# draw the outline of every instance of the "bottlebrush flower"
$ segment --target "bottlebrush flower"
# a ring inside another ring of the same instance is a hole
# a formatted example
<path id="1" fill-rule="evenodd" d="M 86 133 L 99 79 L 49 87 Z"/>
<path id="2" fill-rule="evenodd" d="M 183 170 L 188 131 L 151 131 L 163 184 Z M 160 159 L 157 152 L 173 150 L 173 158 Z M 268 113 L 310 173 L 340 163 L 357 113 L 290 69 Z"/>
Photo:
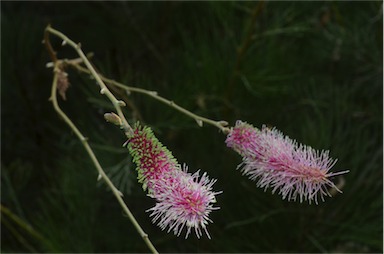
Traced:
<path id="1" fill-rule="evenodd" d="M 237 167 L 241 169 L 243 174 L 248 176 L 252 180 L 257 180 L 257 186 L 266 189 L 270 187 L 274 194 L 278 189 L 284 200 L 295 200 L 299 196 L 301 202 L 307 199 L 310 204 L 313 199 L 317 205 L 317 201 L 318 195 L 324 202 L 324 196 L 331 196 L 328 191 L 328 187 L 334 188 L 341 192 L 329 178 L 338 175 L 349 172 L 349 170 L 335 173 L 329 172 L 337 161 L 329 157 L 329 151 L 317 151 L 309 146 L 302 145 L 284 135 L 275 128 L 271 129 L 267 127 L 263 126 L 261 130 L 255 128 L 251 125 L 241 121 L 237 121 L 236 126 L 232 128 L 226 139 L 227 146 L 233 149 L 243 157 L 243 162 Z"/>
<path id="2" fill-rule="evenodd" d="M 152 212 L 151 214 L 154 223 L 158 220 L 158 224 L 162 230 L 168 227 L 168 232 L 173 230 L 174 234 L 179 236 L 185 225 L 187 229 L 186 239 L 193 227 L 198 238 L 202 235 L 202 228 L 210 239 L 210 236 L 207 230 L 206 226 L 208 222 L 212 222 L 208 217 L 211 211 L 219 208 L 212 205 L 216 202 L 215 195 L 220 193 L 218 192 L 212 192 L 212 186 L 216 180 L 209 180 L 205 172 L 201 177 L 199 181 L 199 171 L 192 175 L 187 173 L 187 166 L 182 170 L 178 170 L 169 175 L 169 179 L 163 178 L 156 183 L 164 189 L 160 193 L 149 195 L 155 198 L 158 202 L 154 207 L 148 210 Z"/>
<path id="3" fill-rule="evenodd" d="M 156 200 L 156 205 L 148 210 L 153 222 L 158 224 L 162 230 L 168 228 L 168 232 L 173 231 L 175 235 L 179 236 L 185 226 L 187 228 L 186 237 L 187 238 L 193 227 L 198 238 L 202 235 L 202 230 L 210 237 L 206 227 L 208 222 L 212 222 L 208 217 L 211 211 L 220 208 L 212 206 L 216 201 L 215 195 L 221 192 L 213 192 L 212 187 L 216 180 L 209 180 L 205 172 L 199 179 L 199 171 L 192 175 L 187 172 L 187 167 L 182 168 L 169 150 L 161 144 L 155 136 L 150 128 L 136 125 L 134 129 L 134 135 L 128 141 L 127 146 L 137 166 L 138 176 L 139 182 L 143 184 L 144 190 L 148 189 L 148 195 Z"/>

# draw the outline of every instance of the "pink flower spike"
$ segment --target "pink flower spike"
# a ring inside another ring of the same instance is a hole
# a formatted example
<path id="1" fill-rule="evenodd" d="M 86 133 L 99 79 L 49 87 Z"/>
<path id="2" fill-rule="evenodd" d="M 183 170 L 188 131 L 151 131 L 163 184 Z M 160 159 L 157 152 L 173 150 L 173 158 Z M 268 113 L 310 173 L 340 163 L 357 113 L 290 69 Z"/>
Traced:
<path id="1" fill-rule="evenodd" d="M 228 147 L 232 148 L 243 157 L 243 161 L 239 166 L 243 174 L 248 176 L 252 180 L 257 180 L 257 186 L 265 189 L 272 188 L 272 193 L 279 191 L 283 198 L 289 200 L 296 200 L 298 196 L 301 202 L 307 199 L 310 204 L 313 199 L 317 205 L 317 201 L 318 195 L 324 202 L 324 196 L 331 196 L 328 190 L 328 186 L 341 192 L 334 183 L 329 180 L 330 177 L 350 172 L 348 170 L 340 172 L 334 173 L 329 172 L 337 161 L 329 158 L 329 151 L 317 151 L 310 147 L 298 143 L 285 136 L 275 128 L 271 129 L 264 126 L 260 130 L 244 122 L 238 121 L 227 136 L 226 143 Z"/>
<path id="2" fill-rule="evenodd" d="M 187 172 L 187 166 L 181 167 L 168 149 L 162 145 L 154 135 L 151 129 L 147 127 L 141 127 L 137 124 L 134 129 L 134 135 L 128 141 L 127 146 L 137 166 L 138 176 L 139 182 L 143 183 L 144 190 L 148 189 L 148 195 L 156 200 L 156 205 L 147 211 L 151 212 L 152 221 L 158 224 L 162 230 L 168 228 L 168 232 L 173 231 L 175 235 L 179 236 L 185 226 L 187 228 L 186 239 L 193 228 L 198 238 L 202 235 L 202 229 L 210 239 L 210 236 L 207 229 L 208 222 L 212 222 L 208 217 L 211 211 L 220 208 L 212 206 L 216 201 L 215 195 L 222 192 L 213 192 L 212 187 L 216 180 L 209 179 L 205 172 L 199 179 L 199 171 L 192 175 Z"/>
<path id="3" fill-rule="evenodd" d="M 219 209 L 219 207 L 212 207 L 216 200 L 215 195 L 222 193 L 220 192 L 213 192 L 212 187 L 216 180 L 210 180 L 204 172 L 199 181 L 199 171 L 192 175 L 187 173 L 187 167 L 184 165 L 184 169 L 170 173 L 169 177 L 155 183 L 163 190 L 155 194 L 148 194 L 159 202 L 154 207 L 148 210 L 152 212 L 149 216 L 153 217 L 153 223 L 158 222 L 159 227 L 164 231 L 167 227 L 169 233 L 172 229 L 175 235 L 179 236 L 185 226 L 187 230 L 185 238 L 190 234 L 192 228 L 194 228 L 197 237 L 200 238 L 203 230 L 210 239 L 207 229 L 208 222 L 212 222 L 208 217 L 211 211 Z"/>

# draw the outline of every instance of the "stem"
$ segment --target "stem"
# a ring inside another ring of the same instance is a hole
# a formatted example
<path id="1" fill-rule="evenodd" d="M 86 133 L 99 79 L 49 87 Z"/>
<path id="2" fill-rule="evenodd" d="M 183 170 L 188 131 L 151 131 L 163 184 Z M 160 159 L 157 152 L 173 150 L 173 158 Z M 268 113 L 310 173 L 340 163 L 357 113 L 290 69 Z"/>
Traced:
<path id="1" fill-rule="evenodd" d="M 112 94 L 104 83 L 99 76 L 86 56 L 81 49 L 81 45 L 74 42 L 62 33 L 48 26 L 45 30 L 57 36 L 63 40 L 63 45 L 68 44 L 75 49 L 86 66 L 101 88 L 100 93 L 106 95 L 112 103 L 116 110 L 118 115 L 122 120 L 122 126 L 124 130 L 126 135 L 128 138 L 133 136 L 133 132 L 132 128 L 128 123 L 123 113 L 122 114 L 121 106 L 125 106 L 124 102 L 116 99 L 114 95 Z"/>
<path id="2" fill-rule="evenodd" d="M 113 80 L 109 80 L 105 79 L 106 81 L 107 82 L 121 88 L 125 89 L 126 91 L 139 93 L 147 95 L 165 104 L 190 117 L 194 119 L 200 127 L 202 127 L 204 122 L 208 124 L 212 125 L 218 128 L 224 133 L 229 133 L 229 128 L 225 127 L 228 123 L 224 121 L 217 121 L 213 120 L 197 115 L 186 109 L 180 106 L 173 101 L 167 99 L 158 95 L 159 94 L 155 91 L 150 91 L 143 89 L 134 87 L 130 87 L 123 84 L 117 82 Z"/>
<path id="3" fill-rule="evenodd" d="M 143 230 L 129 209 L 124 202 L 122 198 L 122 193 L 115 187 L 102 168 L 93 151 L 89 145 L 86 137 L 84 137 L 80 131 L 61 109 L 58 104 L 57 99 L 57 87 L 59 67 L 60 62 L 56 62 L 54 68 L 54 76 L 52 86 L 50 99 L 56 112 L 61 116 L 67 125 L 71 128 L 82 143 L 85 149 L 90 157 L 96 168 L 99 174 L 99 178 L 104 179 L 106 183 L 111 190 L 126 214 L 149 248 L 153 253 L 158 253 L 157 251 L 149 239 L 148 236 Z"/>
<path id="4" fill-rule="evenodd" d="M 2 219 L 1 223 L 5 225 L 13 236 L 16 238 L 19 243 L 27 249 L 28 249 L 28 251 L 32 253 L 36 253 L 37 252 L 33 246 L 29 243 L 28 242 L 11 224 L 6 218 L 2 218 Z"/>
<path id="5" fill-rule="evenodd" d="M 49 34 L 47 29 L 45 29 L 44 34 L 44 38 L 43 43 L 45 46 L 48 52 L 53 63 L 54 63 L 58 60 L 56 54 L 56 53 L 53 48 L 50 42 Z M 51 27 L 50 26 L 49 24 L 47 28 Z"/>
<path id="6" fill-rule="evenodd" d="M 203 122 L 214 126 L 218 128 L 225 134 L 229 133 L 230 129 L 226 126 L 229 124 L 225 121 L 217 121 L 213 120 L 197 115 L 186 109 L 178 105 L 174 102 L 158 95 L 156 91 L 151 91 L 140 88 L 128 86 L 111 79 L 105 77 L 100 74 L 96 74 L 100 77 L 100 79 L 107 83 L 125 90 L 128 92 L 134 92 L 144 94 L 153 98 L 167 105 L 188 116 L 194 119 L 201 128 L 203 124 Z M 69 65 L 84 73 L 91 74 L 91 73 L 88 69 L 83 67 L 79 64 L 70 60 L 65 60 L 64 62 Z"/>
<path id="7" fill-rule="evenodd" d="M 251 44 L 252 40 L 252 35 L 256 25 L 256 19 L 260 14 L 264 7 L 264 1 L 259 1 L 256 5 L 253 10 L 250 18 L 250 22 L 244 39 L 241 45 L 237 48 L 237 52 L 235 65 L 232 73 L 229 80 L 224 98 L 229 101 L 231 100 L 231 96 L 232 96 L 236 78 L 239 74 L 241 65 L 241 61 L 242 61 L 244 57 L 246 52 Z"/>
<path id="8" fill-rule="evenodd" d="M 0 207 L 1 213 L 5 214 L 8 217 L 20 227 L 27 232 L 32 236 L 37 239 L 46 241 L 43 236 L 32 228 L 29 224 L 25 222 L 19 217 L 15 214 L 13 213 L 6 207 L 1 204 L 0 203 Z"/>

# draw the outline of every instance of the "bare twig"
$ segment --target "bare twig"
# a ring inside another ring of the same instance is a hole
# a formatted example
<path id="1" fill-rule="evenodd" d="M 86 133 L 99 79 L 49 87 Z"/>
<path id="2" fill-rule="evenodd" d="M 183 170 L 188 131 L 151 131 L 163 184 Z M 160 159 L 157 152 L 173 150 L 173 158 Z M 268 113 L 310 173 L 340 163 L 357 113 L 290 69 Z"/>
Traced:
<path id="1" fill-rule="evenodd" d="M 123 123 L 122 126 L 124 130 L 127 137 L 131 137 L 133 135 L 133 131 L 131 127 L 128 123 L 123 113 L 122 112 L 121 107 L 125 106 L 124 101 L 118 100 L 115 97 L 109 90 L 99 76 L 86 56 L 81 49 L 80 43 L 77 44 L 70 39 L 62 33 L 56 30 L 49 26 L 45 30 L 55 35 L 63 40 L 63 45 L 67 44 L 74 48 L 77 52 L 84 63 L 101 88 L 100 93 L 105 95 L 111 101 Z"/>
<path id="2" fill-rule="evenodd" d="M 95 166 L 99 174 L 99 179 L 103 179 L 111 190 L 122 208 L 153 254 L 158 252 L 151 242 L 147 234 L 143 230 L 127 206 L 122 198 L 122 193 L 115 187 L 102 168 L 93 151 L 87 142 L 87 138 L 83 136 L 81 132 L 61 109 L 58 104 L 57 97 L 57 91 L 58 77 L 59 75 L 61 62 L 54 58 L 53 57 L 54 65 L 54 75 L 52 84 L 50 100 L 52 101 L 54 109 L 74 132 L 81 142 Z M 80 45 L 76 44 L 64 35 L 48 26 L 45 32 L 49 32 L 61 38 L 67 43 L 73 46 L 97 81 L 101 88 L 101 93 L 105 94 L 111 101 L 115 107 L 119 116 L 123 122 L 122 125 L 128 137 L 130 136 L 133 131 L 126 120 L 122 112 L 120 107 L 122 103 L 115 98 L 102 81 L 80 48 Z M 49 42 L 48 36 L 45 36 L 45 43 Z M 47 47 L 48 49 L 53 51 L 52 47 Z"/>
<path id="3" fill-rule="evenodd" d="M 201 128 L 205 122 L 206 123 L 212 125 L 218 128 L 225 134 L 229 133 L 229 128 L 225 126 L 227 126 L 229 122 L 223 121 L 217 121 L 213 120 L 197 115 L 186 109 L 178 105 L 174 102 L 158 95 L 157 91 L 151 91 L 140 88 L 125 85 L 114 80 L 107 78 L 100 74 L 96 74 L 100 77 L 100 79 L 109 84 L 123 89 L 129 93 L 134 92 L 144 94 L 153 98 L 165 104 L 194 119 Z M 78 61 L 67 60 L 62 61 L 69 66 L 71 66 L 80 71 L 88 74 L 92 74 L 88 69 L 81 66 Z"/>

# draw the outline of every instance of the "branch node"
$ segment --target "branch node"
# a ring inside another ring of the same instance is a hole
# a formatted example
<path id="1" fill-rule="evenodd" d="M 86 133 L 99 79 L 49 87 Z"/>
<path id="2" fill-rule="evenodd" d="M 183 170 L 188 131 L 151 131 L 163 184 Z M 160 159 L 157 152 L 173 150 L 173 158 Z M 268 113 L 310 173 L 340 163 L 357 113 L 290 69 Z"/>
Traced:
<path id="1" fill-rule="evenodd" d="M 116 125 L 121 126 L 122 126 L 122 121 L 120 117 L 116 114 L 112 112 L 110 113 L 105 113 L 104 115 L 104 119 L 108 122 L 110 122 Z"/>
<path id="2" fill-rule="evenodd" d="M 231 129 L 227 127 L 223 127 L 221 130 L 223 133 L 224 134 L 226 135 L 230 133 L 231 131 Z"/>
<path id="3" fill-rule="evenodd" d="M 87 53 L 86 57 L 89 59 L 93 57 L 94 55 L 94 53 L 92 52 L 88 52 L 90 53 Z"/>
<path id="4" fill-rule="evenodd" d="M 117 188 L 116 190 L 119 196 L 124 197 L 124 196 L 121 191 L 120 192 Z"/>
<path id="5" fill-rule="evenodd" d="M 54 67 L 54 63 L 53 62 L 49 62 L 46 64 L 46 68 L 50 68 Z"/>
<path id="6" fill-rule="evenodd" d="M 122 146 L 122 147 L 126 147 L 128 145 L 129 141 L 130 140 L 128 140 L 124 142 Z"/>
<path id="7" fill-rule="evenodd" d="M 64 46 L 68 43 L 67 42 L 66 40 L 63 40 L 61 45 Z"/>
<path id="8" fill-rule="evenodd" d="M 219 121 L 218 124 L 224 127 L 228 126 L 229 123 L 226 121 Z"/>
<path id="9" fill-rule="evenodd" d="M 100 181 L 102 179 L 102 175 L 100 173 L 97 178 L 97 181 Z"/>
<path id="10" fill-rule="evenodd" d="M 199 126 L 199 127 L 203 127 L 203 121 L 200 119 L 195 119 L 197 123 Z"/>
<path id="11" fill-rule="evenodd" d="M 106 90 L 107 89 L 103 88 L 100 90 L 100 94 L 105 94 Z"/>
<path id="12" fill-rule="evenodd" d="M 126 105 L 126 103 L 124 101 L 120 100 L 118 100 L 117 103 L 120 107 L 125 107 Z"/>

